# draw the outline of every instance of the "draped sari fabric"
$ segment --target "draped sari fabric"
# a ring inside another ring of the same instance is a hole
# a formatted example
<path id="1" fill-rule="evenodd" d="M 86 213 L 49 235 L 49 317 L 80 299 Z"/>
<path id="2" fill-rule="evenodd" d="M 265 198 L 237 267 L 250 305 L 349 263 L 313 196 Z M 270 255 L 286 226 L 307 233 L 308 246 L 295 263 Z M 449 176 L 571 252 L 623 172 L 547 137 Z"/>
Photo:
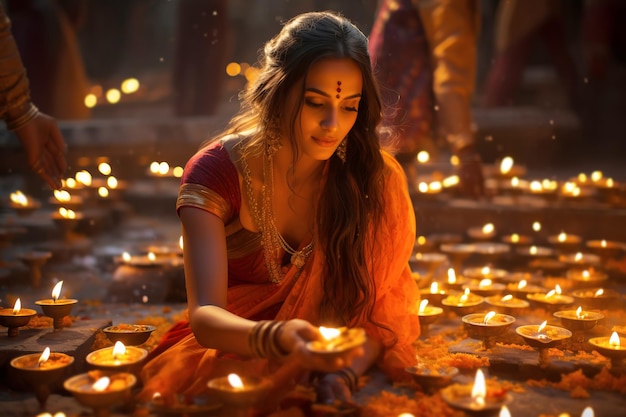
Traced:
<path id="1" fill-rule="evenodd" d="M 228 250 L 229 281 L 227 310 L 242 317 L 256 320 L 265 319 L 287 320 L 294 318 L 305 319 L 316 325 L 324 325 L 319 320 L 319 307 L 323 298 L 322 277 L 324 269 L 324 253 L 316 247 L 299 275 L 295 266 L 284 267 L 285 276 L 279 284 L 272 283 L 264 263 L 260 240 L 255 240 L 256 234 L 241 228 L 238 218 L 241 201 L 237 170 L 222 144 L 216 143 L 198 152 L 186 166 L 176 208 L 192 206 L 204 209 L 220 216 L 226 225 Z M 419 335 L 418 306 L 419 292 L 408 265 L 415 238 L 415 217 L 406 187 L 406 179 L 398 163 L 385 152 L 385 213 L 383 224 L 378 225 L 374 250 L 376 256 L 369 259 L 376 287 L 376 303 L 373 313 L 373 321 L 389 328 L 393 333 L 368 322 L 358 322 L 351 325 L 365 328 L 369 337 L 380 340 L 386 349 L 378 362 L 380 366 L 391 374 L 415 362 L 413 342 Z M 144 368 L 142 374 L 144 386 L 141 396 L 148 400 L 155 391 L 166 397 L 175 393 L 192 397 L 205 391 L 207 380 L 233 372 L 241 375 L 264 374 L 273 379 L 277 388 L 286 389 L 296 383 L 305 372 L 291 364 L 270 363 L 266 360 L 239 358 L 200 346 L 186 323 L 176 326 Z"/>

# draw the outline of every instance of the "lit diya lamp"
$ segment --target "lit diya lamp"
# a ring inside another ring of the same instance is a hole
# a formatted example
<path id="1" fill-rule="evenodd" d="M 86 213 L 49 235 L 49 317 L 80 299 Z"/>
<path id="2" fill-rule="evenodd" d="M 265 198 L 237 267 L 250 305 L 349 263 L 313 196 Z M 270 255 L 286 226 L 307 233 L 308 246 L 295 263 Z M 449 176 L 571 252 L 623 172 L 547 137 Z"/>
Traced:
<path id="1" fill-rule="evenodd" d="M 414 246 L 414 253 L 427 253 L 436 250 L 436 246 L 435 241 L 421 235 L 417 237 Z"/>
<path id="2" fill-rule="evenodd" d="M 494 238 L 496 234 L 496 229 L 493 223 L 487 223 L 482 226 L 478 227 L 472 227 L 467 230 L 467 233 L 470 238 L 471 239 L 478 242 L 490 240 Z"/>
<path id="3" fill-rule="evenodd" d="M 573 291 L 571 294 L 574 298 L 576 302 L 589 309 L 609 309 L 615 307 L 617 301 L 619 297 L 619 293 L 612 289 L 598 288 L 592 288 L 588 289 L 581 289 Z"/>
<path id="4" fill-rule="evenodd" d="M 442 300 L 442 305 L 447 309 L 453 311 L 456 315 L 463 316 L 475 312 L 484 301 L 483 297 L 472 293 L 469 288 L 466 288 L 462 294 L 451 294 Z"/>
<path id="5" fill-rule="evenodd" d="M 136 267 L 146 268 L 155 267 L 160 267 L 178 265 L 182 264 L 182 260 L 177 257 L 167 256 L 158 256 L 153 252 L 151 251 L 145 254 L 132 255 L 128 252 L 123 252 L 121 256 L 113 258 L 116 263 Z"/>
<path id="6" fill-rule="evenodd" d="M 79 223 L 83 218 L 83 214 L 67 208 L 65 207 L 60 207 L 57 211 L 52 213 L 52 218 L 55 223 L 60 228 L 64 235 L 65 240 L 71 240 L 73 236 L 73 233 Z"/>
<path id="7" fill-rule="evenodd" d="M 527 172 L 526 167 L 515 163 L 514 159 L 510 156 L 506 156 L 500 161 L 499 166 L 497 171 L 497 175 L 501 178 L 512 178 L 525 176 Z"/>
<path id="8" fill-rule="evenodd" d="M 551 248 L 542 246 L 532 245 L 527 247 L 516 247 L 515 253 L 520 256 L 527 257 L 535 259 L 540 258 L 545 258 L 550 257 L 555 255 L 555 251 Z"/>
<path id="9" fill-rule="evenodd" d="M 557 326 L 547 325 L 547 321 L 545 321 L 539 325 L 527 325 L 516 327 L 516 333 L 523 338 L 526 344 L 539 351 L 539 363 L 541 367 L 547 367 L 549 364 L 549 358 L 548 349 L 559 345 L 566 340 L 572 337 L 572 333 L 570 330 Z"/>
<path id="10" fill-rule="evenodd" d="M 454 268 L 449 268 L 447 272 L 447 280 L 445 286 L 447 289 L 455 291 L 461 291 L 464 285 L 468 284 L 471 280 L 466 278 L 462 276 L 461 277 L 457 277 L 456 273 Z"/>
<path id="11" fill-rule="evenodd" d="M 441 305 L 441 301 L 447 296 L 447 292 L 440 288 L 439 282 L 431 282 L 430 288 L 421 290 L 421 298 L 426 300 L 433 304 L 437 305 Z"/>
<path id="12" fill-rule="evenodd" d="M 121 323 L 114 326 L 109 326 L 103 329 L 103 331 L 111 342 L 115 343 L 119 341 L 126 346 L 136 346 L 145 343 L 149 338 L 151 334 L 157 327 L 150 325 Z"/>
<path id="13" fill-rule="evenodd" d="M 444 401 L 453 408 L 464 411 L 471 414 L 482 415 L 494 415 L 507 403 L 511 401 L 511 396 L 501 387 L 496 383 L 487 384 L 482 370 L 478 369 L 476 373 L 473 385 L 461 384 L 453 384 L 441 390 L 441 394 Z"/>
<path id="14" fill-rule="evenodd" d="M 509 315 L 496 313 L 494 310 L 487 313 L 473 313 L 462 317 L 463 326 L 468 336 L 473 339 L 477 339 L 483 342 L 483 348 L 490 349 L 495 346 L 495 339 L 508 330 L 515 321 L 514 317 Z"/>
<path id="15" fill-rule="evenodd" d="M 586 267 L 594 267 L 599 265 L 601 258 L 597 255 L 589 253 L 577 252 L 576 253 L 564 254 L 559 255 L 559 261 L 560 261 L 570 266 L 583 268 Z"/>
<path id="16" fill-rule="evenodd" d="M 23 263 L 29 267 L 30 272 L 31 286 L 34 288 L 39 288 L 41 284 L 42 273 L 41 269 L 47 262 L 52 256 L 52 253 L 47 251 L 31 251 L 19 254 L 18 257 Z"/>
<path id="17" fill-rule="evenodd" d="M 448 255 L 452 263 L 452 267 L 456 270 L 461 270 L 464 261 L 470 257 L 475 251 L 473 244 L 457 243 L 446 243 L 440 245 L 440 251 Z"/>
<path id="18" fill-rule="evenodd" d="M 432 394 L 441 389 L 449 385 L 454 377 L 459 374 L 459 369 L 455 367 L 439 365 L 440 366 L 431 366 L 419 363 L 419 364 L 411 367 L 407 367 L 405 371 L 412 376 L 413 380 L 427 393 Z"/>
<path id="19" fill-rule="evenodd" d="M 20 299 L 18 298 L 15 302 L 13 308 L 6 308 L 0 309 L 0 324 L 3 326 L 8 328 L 8 337 L 16 337 L 19 333 L 19 328 L 27 325 L 31 318 L 36 315 L 36 310 L 22 308 Z"/>
<path id="20" fill-rule="evenodd" d="M 583 269 L 576 268 L 568 270 L 566 274 L 566 278 L 572 282 L 574 287 L 591 287 L 599 285 L 603 283 L 608 279 L 608 275 L 604 272 L 597 270 L 593 268 L 589 268 Z"/>
<path id="21" fill-rule="evenodd" d="M 428 332 L 430 324 L 433 324 L 442 315 L 443 311 L 442 307 L 433 306 L 429 305 L 429 299 L 425 299 L 421 300 L 418 311 L 418 315 L 420 324 L 420 327 L 422 331 L 422 335 L 426 335 Z"/>
<path id="22" fill-rule="evenodd" d="M 463 275 L 468 278 L 475 280 L 489 279 L 493 281 L 502 281 L 506 279 L 509 275 L 508 271 L 503 269 L 495 268 L 488 266 L 479 267 L 465 268 L 463 271 Z"/>
<path id="23" fill-rule="evenodd" d="M 479 280 L 472 280 L 470 283 L 463 286 L 463 290 L 468 289 L 472 292 L 482 297 L 486 297 L 500 294 L 506 288 L 504 284 L 494 282 L 488 278 Z"/>
<path id="24" fill-rule="evenodd" d="M 589 343 L 602 355 L 610 359 L 611 361 L 611 370 L 623 370 L 624 366 L 623 362 L 626 357 L 626 338 L 620 337 L 616 331 L 613 331 L 610 337 L 596 337 L 589 339 Z"/>
<path id="25" fill-rule="evenodd" d="M 41 208 L 41 203 L 37 200 L 33 198 L 28 196 L 18 189 L 17 191 L 10 193 L 10 206 L 18 215 L 25 216 L 29 215 L 40 208 Z"/>
<path id="26" fill-rule="evenodd" d="M 342 355 L 347 351 L 363 345 L 366 340 L 366 335 L 364 329 L 360 328 L 349 328 L 345 327 L 337 328 L 331 328 L 320 326 L 319 329 L 321 339 L 308 342 L 306 346 L 309 352 L 329 357 Z"/>
<path id="27" fill-rule="evenodd" d="M 54 190 L 53 195 L 49 200 L 50 203 L 59 207 L 63 207 L 76 211 L 83 207 L 84 202 L 83 197 L 75 194 L 71 194 L 68 190 Z"/>
<path id="28" fill-rule="evenodd" d="M 121 341 L 117 341 L 113 347 L 106 347 L 89 353 L 86 357 L 86 361 L 92 368 L 107 371 L 113 371 L 134 373 L 140 370 L 143 363 L 147 356 L 147 350 L 134 346 L 125 346 Z"/>
<path id="29" fill-rule="evenodd" d="M 611 259 L 615 259 L 621 255 L 626 251 L 626 243 L 614 241 L 610 241 L 603 239 L 601 240 L 590 240 L 585 243 L 586 247 L 593 253 L 601 257 L 604 262 Z"/>
<path id="30" fill-rule="evenodd" d="M 474 254 L 483 262 L 490 263 L 499 260 L 510 252 L 510 246 L 504 243 L 490 242 L 478 242 L 474 244 Z"/>
<path id="31" fill-rule="evenodd" d="M 528 181 L 520 178 L 516 176 L 509 179 L 499 181 L 498 186 L 503 195 L 518 196 L 527 193 L 530 185 Z"/>
<path id="32" fill-rule="evenodd" d="M 417 189 L 418 193 L 417 194 L 421 197 L 434 197 L 438 196 L 442 193 L 443 189 L 443 185 L 441 181 L 435 180 L 433 181 L 419 181 L 417 185 Z"/>
<path id="33" fill-rule="evenodd" d="M 582 336 L 584 332 L 590 330 L 595 327 L 599 320 L 604 319 L 604 315 L 598 312 L 586 311 L 582 309 L 581 305 L 575 310 L 562 310 L 553 313 L 553 316 L 560 319 L 562 325 L 566 328 L 572 331 L 577 341 L 582 342 L 583 340 Z"/>
<path id="34" fill-rule="evenodd" d="M 490 296 L 485 298 L 485 302 L 496 310 L 497 312 L 510 315 L 523 313 L 529 306 L 529 302 L 524 299 L 516 298 L 512 294 L 508 294 L 503 296 L 499 295 Z"/>
<path id="35" fill-rule="evenodd" d="M 214 396 L 219 402 L 231 408 L 229 415 L 238 416 L 248 416 L 248 408 L 257 406 L 268 399 L 267 397 L 273 387 L 272 381 L 266 378 L 254 377 L 242 377 L 232 372 L 226 376 L 215 378 L 208 381 L 207 385 L 210 395 Z"/>
<path id="36" fill-rule="evenodd" d="M 566 233 L 562 231 L 557 235 L 552 235 L 547 237 L 547 241 L 552 245 L 558 250 L 566 253 L 571 252 L 575 252 L 577 248 L 581 245 L 582 239 L 580 236 Z"/>
<path id="37" fill-rule="evenodd" d="M 53 318 L 53 327 L 55 331 L 62 329 L 63 318 L 69 315 L 73 307 L 79 300 L 73 299 L 59 299 L 63 283 L 63 281 L 59 281 L 54 287 L 51 294 L 52 298 L 50 299 L 45 299 L 34 302 L 41 307 L 44 315 Z"/>
<path id="38" fill-rule="evenodd" d="M 528 294 L 530 294 L 546 292 L 546 289 L 538 285 L 528 284 L 528 280 L 523 279 L 516 283 L 510 283 L 506 285 L 506 290 L 510 292 L 517 297 L 522 299 L 526 299 Z"/>
<path id="39" fill-rule="evenodd" d="M 502 242 L 515 247 L 522 246 L 528 246 L 533 243 L 533 239 L 529 236 L 516 233 L 512 233 L 510 234 L 504 235 L 500 238 Z"/>
<path id="40" fill-rule="evenodd" d="M 533 293 L 527 294 L 527 299 L 536 306 L 541 306 L 552 312 L 559 310 L 569 305 L 573 304 L 574 300 L 573 297 L 562 294 L 561 287 L 557 284 L 554 289 L 551 290 L 546 293 Z"/>
<path id="41" fill-rule="evenodd" d="M 448 257 L 444 254 L 438 253 L 432 252 L 434 253 L 418 253 L 411 258 L 409 262 L 412 268 L 419 269 L 425 269 L 427 277 L 431 277 L 436 269 L 440 266 L 448 261 Z"/>
<path id="42" fill-rule="evenodd" d="M 41 354 L 37 353 L 20 356 L 11 360 L 11 372 L 15 375 L 16 381 L 23 382 L 33 390 L 39 403 L 41 409 L 44 409 L 48 398 L 54 388 L 55 383 L 59 383 L 74 361 L 74 357 L 61 353 L 51 353 L 47 346 Z"/>
<path id="43" fill-rule="evenodd" d="M 71 393 L 80 404 L 93 409 L 94 417 L 109 417 L 111 406 L 128 404 L 132 399 L 132 393 L 131 391 L 137 380 L 135 376 L 129 373 L 119 372 L 106 372 L 108 373 L 89 371 L 91 372 L 76 375 L 66 380 L 63 385 L 66 390 Z"/>

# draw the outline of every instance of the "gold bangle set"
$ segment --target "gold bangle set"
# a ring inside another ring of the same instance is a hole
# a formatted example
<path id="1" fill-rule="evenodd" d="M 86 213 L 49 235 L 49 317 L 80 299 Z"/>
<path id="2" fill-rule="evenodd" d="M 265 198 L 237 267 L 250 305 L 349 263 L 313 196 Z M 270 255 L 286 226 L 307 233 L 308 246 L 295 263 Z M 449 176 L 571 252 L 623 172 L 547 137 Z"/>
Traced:
<path id="1" fill-rule="evenodd" d="M 280 329 L 285 323 L 284 321 L 264 320 L 259 322 L 250 330 L 248 337 L 248 343 L 252 356 L 259 358 L 281 359 L 290 354 L 279 347 L 277 336 Z"/>
<path id="2" fill-rule="evenodd" d="M 27 111 L 23 113 L 18 117 L 14 119 L 10 120 L 6 120 L 6 125 L 8 130 L 14 131 L 22 127 L 36 117 L 39 112 L 38 108 L 33 104 L 31 103 Z"/>

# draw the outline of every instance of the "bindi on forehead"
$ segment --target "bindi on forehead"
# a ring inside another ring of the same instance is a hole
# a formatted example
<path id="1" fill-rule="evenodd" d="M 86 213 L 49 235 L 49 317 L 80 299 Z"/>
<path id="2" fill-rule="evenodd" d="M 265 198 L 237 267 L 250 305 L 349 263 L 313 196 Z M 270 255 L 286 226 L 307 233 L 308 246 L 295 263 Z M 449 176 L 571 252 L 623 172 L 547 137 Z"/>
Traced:
<path id="1" fill-rule="evenodd" d="M 342 90 L 341 87 L 342 82 L 341 81 L 337 81 L 337 85 L 336 92 L 337 92 L 336 97 L 338 99 L 340 99 L 340 94 Z"/>

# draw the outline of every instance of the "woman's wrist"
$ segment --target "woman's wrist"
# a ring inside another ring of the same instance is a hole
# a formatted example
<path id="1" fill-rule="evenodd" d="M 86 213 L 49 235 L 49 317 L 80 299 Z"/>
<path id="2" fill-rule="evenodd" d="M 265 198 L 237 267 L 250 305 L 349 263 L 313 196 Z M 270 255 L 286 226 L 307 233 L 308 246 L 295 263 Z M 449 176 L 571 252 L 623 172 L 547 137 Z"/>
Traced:
<path id="1" fill-rule="evenodd" d="M 40 113 L 38 109 L 33 103 L 29 102 L 18 108 L 12 110 L 8 112 L 5 119 L 7 128 L 12 131 L 15 131 L 29 123 L 33 119 Z"/>
<path id="2" fill-rule="evenodd" d="M 352 394 L 358 390 L 358 377 L 352 368 L 347 367 L 333 373 L 342 379 Z"/>
<path id="3" fill-rule="evenodd" d="M 252 357 L 262 358 L 281 359 L 287 356 L 289 352 L 284 350 L 280 345 L 278 336 L 285 323 L 284 321 L 263 320 L 256 323 L 251 329 L 248 335 L 248 344 Z"/>

